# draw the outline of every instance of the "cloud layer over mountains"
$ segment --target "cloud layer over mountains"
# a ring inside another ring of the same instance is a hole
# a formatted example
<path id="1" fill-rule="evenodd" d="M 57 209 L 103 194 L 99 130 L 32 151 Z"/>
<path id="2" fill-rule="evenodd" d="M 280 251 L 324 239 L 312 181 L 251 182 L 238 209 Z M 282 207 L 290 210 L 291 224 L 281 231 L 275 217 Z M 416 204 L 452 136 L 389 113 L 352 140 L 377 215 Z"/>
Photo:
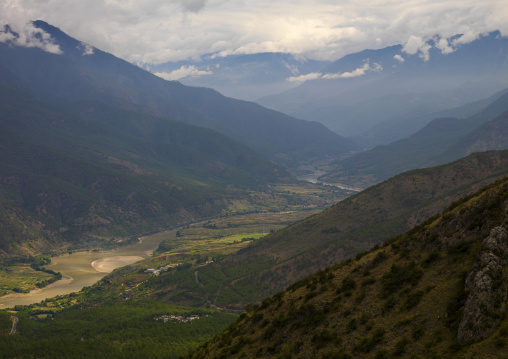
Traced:
<path id="1" fill-rule="evenodd" d="M 406 44 L 405 50 L 409 54 L 417 54 L 425 60 L 429 50 L 426 41 L 436 35 L 441 36 L 436 44 L 443 52 L 450 51 L 461 43 L 466 43 L 489 31 L 500 30 L 503 35 L 508 34 L 508 2 L 501 0 L 446 0 L 423 0 L 408 2 L 388 0 L 348 0 L 339 2 L 328 0 L 284 0 L 275 2 L 266 0 L 253 1 L 231 0 L 90 0 L 85 2 L 77 0 L 8 0 L 0 2 L 0 27 L 9 24 L 13 30 L 23 35 L 17 45 L 46 47 L 49 51 L 59 51 L 51 46 L 51 42 L 26 27 L 27 21 L 41 19 L 59 27 L 67 33 L 127 60 L 141 64 L 156 64 L 199 57 L 204 54 L 216 53 L 220 56 L 231 54 L 251 54 L 263 52 L 284 52 L 315 59 L 335 60 L 349 53 L 368 48 L 380 48 L 399 43 Z M 464 34 L 453 43 L 448 39 L 457 34 Z M 7 34 L 2 33 L 0 39 L 5 43 Z"/>

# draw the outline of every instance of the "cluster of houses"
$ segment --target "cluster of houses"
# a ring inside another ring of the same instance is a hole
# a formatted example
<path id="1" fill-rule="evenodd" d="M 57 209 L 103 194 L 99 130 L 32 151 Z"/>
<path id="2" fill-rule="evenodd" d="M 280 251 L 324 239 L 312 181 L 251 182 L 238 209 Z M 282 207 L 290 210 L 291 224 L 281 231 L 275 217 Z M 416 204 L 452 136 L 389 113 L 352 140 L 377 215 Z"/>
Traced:
<path id="1" fill-rule="evenodd" d="M 180 315 L 162 315 L 162 316 L 154 318 L 155 320 L 164 322 L 165 323 L 169 321 L 186 323 L 201 318 L 197 315 L 182 316 Z"/>
<path id="2" fill-rule="evenodd" d="M 169 264 L 163 267 L 161 267 L 157 269 L 147 269 L 145 272 L 149 274 L 151 276 L 157 276 L 162 272 L 166 271 L 177 266 L 181 264 L 182 263 L 176 263 L 174 264 Z"/>

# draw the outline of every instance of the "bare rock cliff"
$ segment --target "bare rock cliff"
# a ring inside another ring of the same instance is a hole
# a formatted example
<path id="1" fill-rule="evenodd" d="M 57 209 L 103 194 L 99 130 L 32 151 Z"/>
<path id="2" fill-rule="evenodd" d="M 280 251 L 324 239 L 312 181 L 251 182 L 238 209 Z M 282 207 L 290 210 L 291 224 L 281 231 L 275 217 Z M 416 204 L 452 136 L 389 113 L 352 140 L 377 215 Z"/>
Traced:
<path id="1" fill-rule="evenodd" d="M 491 335 L 499 324 L 503 315 L 506 310 L 506 304 L 508 297 L 508 286 L 503 278 L 508 264 L 508 231 L 502 227 L 496 227 L 491 230 L 490 234 L 483 242 L 478 253 L 478 258 L 466 278 L 465 285 L 465 290 L 468 294 L 458 332 L 457 340 L 461 342 L 474 342 L 479 341 Z"/>

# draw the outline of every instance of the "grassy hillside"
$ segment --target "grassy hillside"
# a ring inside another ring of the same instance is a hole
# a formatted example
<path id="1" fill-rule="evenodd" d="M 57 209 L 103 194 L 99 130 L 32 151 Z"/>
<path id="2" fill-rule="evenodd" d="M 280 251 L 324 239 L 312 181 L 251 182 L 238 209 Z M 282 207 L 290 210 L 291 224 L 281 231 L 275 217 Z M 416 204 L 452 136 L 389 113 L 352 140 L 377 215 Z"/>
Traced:
<path id="1" fill-rule="evenodd" d="M 508 343 L 508 320 L 506 316 L 508 255 L 508 218 L 506 210 L 508 203 L 508 180 L 506 178 L 456 202 L 444 211 L 404 234 L 394 238 L 357 257 L 319 272 L 292 285 L 285 291 L 266 299 L 260 305 L 254 305 L 224 332 L 188 356 L 190 358 L 245 358 L 249 357 L 314 358 L 496 358 L 503 357 Z"/>

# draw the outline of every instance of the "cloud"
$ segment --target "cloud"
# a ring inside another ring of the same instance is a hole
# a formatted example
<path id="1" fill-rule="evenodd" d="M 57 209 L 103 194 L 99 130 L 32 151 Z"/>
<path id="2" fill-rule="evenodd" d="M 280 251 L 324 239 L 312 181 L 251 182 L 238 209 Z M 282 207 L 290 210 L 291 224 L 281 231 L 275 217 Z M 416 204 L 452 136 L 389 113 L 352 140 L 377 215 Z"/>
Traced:
<path id="1" fill-rule="evenodd" d="M 157 76 L 162 78 L 166 80 L 173 81 L 181 79 L 187 77 L 199 77 L 205 75 L 210 75 L 214 73 L 211 71 L 206 71 L 200 70 L 191 64 L 190 66 L 183 66 L 178 69 L 168 73 L 166 72 L 161 72 L 153 73 Z"/>
<path id="2" fill-rule="evenodd" d="M 479 34 L 471 31 L 466 32 L 468 33 L 462 34 L 461 35 L 461 36 L 457 38 L 452 41 L 452 45 L 455 47 L 466 44 L 478 39 L 483 34 Z"/>
<path id="3" fill-rule="evenodd" d="M 79 49 L 83 51 L 82 54 L 82 56 L 94 55 L 94 48 L 90 45 L 86 43 L 81 42 L 80 46 L 78 46 Z"/>
<path id="4" fill-rule="evenodd" d="M 62 52 L 59 46 L 55 44 L 49 34 L 40 29 L 36 28 L 26 16 L 27 14 L 23 12 L 17 1 L 11 0 L 5 0 L 0 3 L 0 42 L 9 44 L 14 46 L 29 47 L 36 47 L 48 52 L 59 54 Z"/>
<path id="5" fill-rule="evenodd" d="M 369 72 L 381 72 L 383 68 L 380 64 L 374 63 L 373 67 L 372 68 L 367 60 L 364 65 L 350 72 L 339 73 L 333 74 L 326 74 L 321 77 L 324 79 L 331 79 L 346 78 L 350 78 L 362 76 L 368 73 Z"/>
<path id="6" fill-rule="evenodd" d="M 12 27 L 9 25 L 5 25 L 1 31 L 0 29 L 0 42 L 9 44 L 14 46 L 27 47 L 34 47 L 39 48 L 47 52 L 58 54 L 63 53 L 58 45 L 54 43 L 49 34 L 33 26 L 31 22 L 22 27 Z"/>
<path id="7" fill-rule="evenodd" d="M 197 13 L 198 12 L 204 8 L 206 4 L 206 0 L 180 0 L 181 5 L 184 10 Z"/>
<path id="8" fill-rule="evenodd" d="M 318 79 L 333 80 L 331 79 L 350 78 L 357 77 L 365 75 L 369 72 L 380 72 L 384 69 L 380 64 L 376 63 L 372 66 L 370 65 L 368 60 L 364 60 L 364 65 L 350 72 L 336 73 L 328 74 L 316 73 L 312 73 L 295 77 L 289 77 L 285 81 L 302 83 L 306 81 L 314 80 Z"/>
<path id="9" fill-rule="evenodd" d="M 435 40 L 435 44 L 436 48 L 440 49 L 443 54 L 449 54 L 455 51 L 456 49 L 450 46 L 448 40 L 446 39 L 440 38 L 442 39 L 437 39 Z"/>
<path id="10" fill-rule="evenodd" d="M 399 54 L 398 54 L 393 57 L 393 58 L 401 63 L 405 62 L 405 59 Z"/>
<path id="11" fill-rule="evenodd" d="M 425 60 L 429 58 L 429 46 L 438 46 L 442 51 L 447 52 L 475 39 L 487 32 L 498 30 L 504 35 L 508 34 L 508 2 L 499 0 L 427 0 L 411 1 L 377 0 L 344 0 L 339 2 L 328 0 L 260 0 L 254 1 L 232 0 L 4 0 L 0 2 L 0 24 L 11 24 L 23 20 L 20 28 L 30 20 L 40 19 L 48 22 L 76 38 L 129 61 L 141 64 L 153 64 L 199 58 L 205 54 L 217 54 L 222 57 L 231 54 L 253 54 L 261 52 L 285 52 L 312 59 L 335 60 L 347 54 L 369 48 L 375 49 L 397 44 L 406 44 L 407 55 L 412 52 Z M 429 45 L 428 41 L 436 36 L 449 42 L 447 47 L 443 40 L 436 44 Z M 3 33 L 2 38 L 6 41 L 7 34 Z M 458 34 L 464 34 L 457 38 L 452 37 Z"/>
<path id="12" fill-rule="evenodd" d="M 411 36 L 403 47 L 402 51 L 410 55 L 414 55 L 416 54 L 425 61 L 429 61 L 430 57 L 430 49 L 434 47 L 440 50 L 442 54 L 450 54 L 454 52 L 462 45 L 467 44 L 478 39 L 482 36 L 488 34 L 478 34 L 471 32 L 454 36 L 451 39 L 443 38 L 438 35 L 434 36 L 433 38 L 428 40 L 415 36 Z M 394 58 L 398 60 L 405 60 L 399 55 L 395 55 Z"/>
<path id="13" fill-rule="evenodd" d="M 429 52 L 432 46 L 426 42 L 423 38 L 416 36 L 411 35 L 408 40 L 404 46 L 402 51 L 410 55 L 414 55 L 418 53 L 418 56 L 425 61 L 429 61 L 430 57 L 430 53 Z"/>
<path id="14" fill-rule="evenodd" d="M 321 73 L 309 73 L 309 74 L 292 77 L 287 78 L 286 81 L 293 82 L 302 83 L 306 81 L 313 80 L 315 80 L 320 78 L 324 75 Z"/>

